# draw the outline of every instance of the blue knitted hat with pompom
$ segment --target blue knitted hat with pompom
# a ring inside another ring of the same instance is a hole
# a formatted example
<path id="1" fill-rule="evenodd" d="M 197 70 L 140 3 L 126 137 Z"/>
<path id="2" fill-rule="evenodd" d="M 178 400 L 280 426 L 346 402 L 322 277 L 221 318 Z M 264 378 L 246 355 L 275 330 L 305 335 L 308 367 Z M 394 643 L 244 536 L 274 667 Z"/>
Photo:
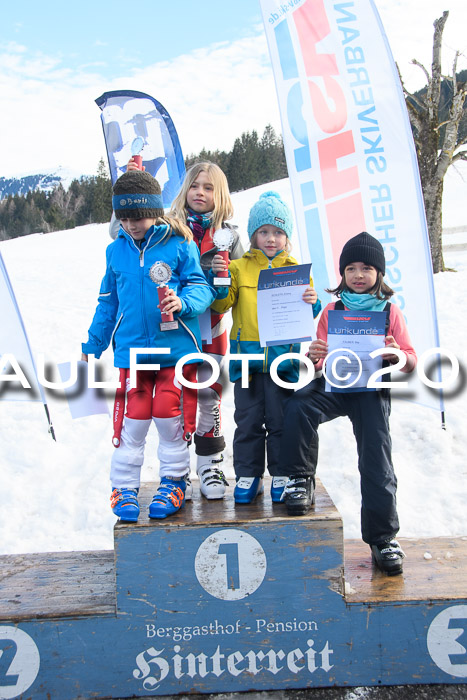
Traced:
<path id="1" fill-rule="evenodd" d="M 253 206 L 250 211 L 248 223 L 248 234 L 250 239 L 257 229 L 264 225 L 272 225 L 283 230 L 289 239 L 291 238 L 293 225 L 292 214 L 287 204 L 283 201 L 278 193 L 274 191 L 267 191 L 262 194 L 257 202 Z"/>

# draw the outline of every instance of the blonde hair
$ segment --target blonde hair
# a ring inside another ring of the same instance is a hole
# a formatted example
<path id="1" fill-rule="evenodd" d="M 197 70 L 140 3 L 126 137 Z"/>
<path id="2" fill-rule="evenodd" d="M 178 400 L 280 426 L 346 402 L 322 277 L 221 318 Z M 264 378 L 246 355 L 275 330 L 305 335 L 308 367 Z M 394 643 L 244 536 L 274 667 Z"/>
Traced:
<path id="1" fill-rule="evenodd" d="M 187 242 L 191 242 L 193 239 L 193 235 L 191 229 L 181 220 L 175 216 L 171 216 L 170 214 L 166 214 L 163 216 L 155 218 L 155 226 L 162 226 L 164 225 L 170 227 L 167 233 L 169 238 L 172 235 L 179 235 L 183 237 Z"/>
<path id="2" fill-rule="evenodd" d="M 180 220 L 186 223 L 187 219 L 187 194 L 190 188 L 200 173 L 204 171 L 207 175 L 213 186 L 213 192 L 214 208 L 212 212 L 212 225 L 214 229 L 220 228 L 224 222 L 233 217 L 233 207 L 228 186 L 227 178 L 222 170 L 217 164 L 207 161 L 193 164 L 188 170 L 179 193 L 173 202 L 170 214 L 175 216 Z"/>

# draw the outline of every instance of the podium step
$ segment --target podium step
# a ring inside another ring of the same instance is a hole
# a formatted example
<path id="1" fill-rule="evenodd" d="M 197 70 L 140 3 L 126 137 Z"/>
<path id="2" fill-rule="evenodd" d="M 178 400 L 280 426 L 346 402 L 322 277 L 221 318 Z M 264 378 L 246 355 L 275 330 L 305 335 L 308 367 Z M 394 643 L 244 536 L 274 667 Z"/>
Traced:
<path id="1" fill-rule="evenodd" d="M 37 553 L 0 556 L 0 621 L 69 617 L 116 615 L 115 560 L 114 550 L 106 551 L 85 551 Z M 235 506 L 233 499 L 233 485 L 229 487 L 225 499 L 217 501 L 209 501 L 200 495 L 197 481 L 194 485 L 194 498 L 178 513 L 168 519 L 160 521 L 150 520 L 147 516 L 147 510 L 158 483 L 144 483 L 140 491 L 141 516 L 137 523 L 128 524 L 116 522 L 115 531 L 124 533 L 133 528 L 140 529 L 171 526 L 184 527 L 195 524 L 199 526 L 237 524 L 249 522 L 273 522 L 285 518 L 284 505 L 272 503 L 269 493 L 271 479 L 265 479 L 265 493 L 257 498 L 254 504 Z M 323 485 L 318 479 L 316 505 L 307 518 L 318 521 L 336 520 L 340 529 L 340 516 Z M 335 585 L 342 587 L 340 582 Z"/>
<path id="2" fill-rule="evenodd" d="M 290 585 L 290 595 L 304 594 L 313 583 L 317 596 L 318 586 L 324 596 L 330 591 L 343 596 L 343 530 L 342 519 L 322 484 L 317 482 L 315 507 L 305 516 L 289 518 L 284 505 L 272 502 L 270 494 L 271 478 L 264 478 L 264 492 L 250 504 L 235 504 L 233 496 L 234 484 L 230 484 L 223 499 L 209 500 L 202 496 L 196 482 L 193 489 L 193 499 L 187 502 L 181 510 L 166 519 L 148 519 L 148 507 L 157 488 L 157 483 L 144 484 L 139 493 L 141 513 L 137 523 L 116 523 L 114 531 L 118 611 L 124 611 L 129 606 L 133 614 L 145 615 L 148 611 L 140 603 L 148 594 L 144 593 L 136 604 L 133 581 L 138 577 L 141 589 L 150 591 L 153 585 L 151 578 L 156 571 L 165 578 L 169 587 L 177 588 L 181 578 L 187 587 L 185 598 L 193 595 L 197 604 L 202 588 L 215 599 L 224 600 L 247 598 L 261 586 L 266 568 L 270 574 L 271 585 L 280 586 L 281 606 L 285 607 L 285 589 Z M 186 600 L 177 601 L 180 610 L 185 610 Z M 204 606 L 214 601 L 209 597 Z M 292 608 L 301 604 L 294 600 Z"/>
<path id="3" fill-rule="evenodd" d="M 150 520 L 147 515 L 148 508 L 159 482 L 147 482 L 142 484 L 138 498 L 142 512 L 137 523 L 132 523 L 131 527 L 139 528 L 156 527 L 162 525 L 172 527 L 220 525 L 230 525 L 234 523 L 248 522 L 253 523 L 284 520 L 290 521 L 283 504 L 272 503 L 270 495 L 271 478 L 267 476 L 264 480 L 264 493 L 258 496 L 252 504 L 235 504 L 233 496 L 234 480 L 231 479 L 223 499 L 215 500 L 208 500 L 200 494 L 198 481 L 193 481 L 193 499 L 186 502 L 185 506 L 177 513 L 164 520 Z M 334 520 L 341 524 L 341 518 L 334 504 L 319 479 L 317 479 L 316 488 L 316 504 L 306 516 L 293 519 L 300 520 L 304 518 L 314 522 Z M 117 522 L 116 529 L 127 529 L 130 524 Z"/>
<path id="4" fill-rule="evenodd" d="M 0 556 L 0 621 L 50 618 L 67 616 L 116 615 L 114 550 L 106 551 L 85 551 L 7 555 Z M 407 556 L 404 562 L 404 575 L 399 577 L 387 577 L 372 565 L 369 549 L 361 540 L 344 540 L 344 574 L 346 583 L 345 598 L 347 603 L 397 602 L 423 599 L 429 600 L 448 600 L 454 598 L 467 598 L 467 538 L 442 537 L 418 539 L 398 538 Z"/>
<path id="5" fill-rule="evenodd" d="M 346 601 L 350 603 L 365 602 L 377 602 L 384 603 L 417 600 L 440 601 L 467 597 L 467 537 L 454 538 L 440 537 L 440 538 L 398 539 L 406 555 L 404 562 L 404 571 L 402 576 L 387 577 L 372 565 L 370 549 L 360 540 L 344 540 L 344 549 L 346 592 Z"/>
<path id="6" fill-rule="evenodd" d="M 0 621 L 69 616 L 116 615 L 115 569 L 114 550 L 106 551 L 38 553 L 0 556 Z M 343 554 L 344 558 L 345 598 L 348 603 L 367 602 L 391 602 L 417 600 L 441 600 L 467 597 L 467 536 L 459 538 L 398 538 L 406 554 L 403 576 L 388 577 L 373 566 L 369 547 L 360 540 L 344 540 Z M 139 493 L 142 512 L 138 523 L 130 525 L 117 522 L 114 529 L 157 527 L 171 525 L 182 527 L 195 523 L 199 525 L 217 525 L 258 521 L 271 522 L 284 516 L 283 506 L 271 503 L 266 482 L 265 494 L 250 505 L 235 506 L 230 488 L 224 500 L 208 501 L 200 496 L 197 482 L 194 486 L 194 499 L 179 513 L 164 521 L 148 520 L 145 513 L 158 483 L 145 483 Z M 333 519 L 339 515 L 327 492 L 318 479 L 316 505 L 307 518 L 312 520 Z"/>
<path id="7" fill-rule="evenodd" d="M 108 551 L 84 551 L 8 555 L 0 556 L 0 621 L 54 618 L 69 616 L 88 616 L 115 615 L 116 607 L 114 550 Z"/>
<path id="8" fill-rule="evenodd" d="M 265 491 L 252 505 L 234 505 L 232 483 L 223 501 L 204 500 L 195 483 L 193 499 L 180 512 L 164 520 L 149 520 L 146 511 L 158 484 L 145 484 L 140 492 L 141 514 L 138 523 L 115 523 L 113 551 L 0 556 L 0 698 L 32 697 L 43 700 L 51 697 L 70 700 L 80 697 L 114 698 L 293 689 L 334 686 L 365 686 L 440 683 L 467 683 L 467 538 L 400 539 L 407 556 L 403 576 L 388 577 L 372 567 L 369 547 L 360 541 L 343 541 L 342 519 L 321 483 L 317 484 L 316 506 L 306 516 L 289 518 L 283 505 L 271 503 L 269 478 L 265 480 Z"/>

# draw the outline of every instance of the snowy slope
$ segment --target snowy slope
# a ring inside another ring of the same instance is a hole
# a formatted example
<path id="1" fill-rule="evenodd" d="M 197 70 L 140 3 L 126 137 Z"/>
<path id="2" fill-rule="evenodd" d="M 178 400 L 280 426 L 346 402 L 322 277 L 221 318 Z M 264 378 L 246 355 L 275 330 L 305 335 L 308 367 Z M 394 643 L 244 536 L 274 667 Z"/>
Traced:
<path id="1" fill-rule="evenodd" d="M 12 195 L 26 196 L 29 191 L 42 191 L 50 194 L 54 188 L 61 184 L 66 191 L 74 179 L 78 179 L 82 176 L 60 166 L 55 169 L 39 173 L 19 175 L 11 177 L 0 176 L 0 200 Z"/>
<path id="2" fill-rule="evenodd" d="M 55 444 L 48 434 L 42 406 L 37 403 L 0 401 L 1 468 L 3 495 L 0 513 L 0 553 L 113 548 L 112 529 L 115 519 L 109 508 L 109 462 L 112 449 L 110 418 L 103 415 L 72 420 L 62 392 L 48 392 L 48 401 L 57 437 Z M 78 355 L 95 307 L 101 277 L 104 271 L 105 249 L 110 241 L 107 225 L 91 225 L 69 231 L 30 236 L 0 243 L 0 250 L 5 260 L 34 352 L 44 352 L 52 366 Z M 465 387 L 447 399 L 447 431 L 440 430 L 440 415 L 431 409 L 394 399 L 391 419 L 394 461 L 399 480 L 398 494 L 402 536 L 467 535 L 465 511 L 466 488 L 467 405 Z M 320 428 L 321 446 L 318 474 L 333 498 L 343 518 L 346 538 L 359 538 L 359 484 L 353 435 L 346 418 Z M 457 271 L 437 275 L 435 281 L 442 346 L 452 349 L 464 365 L 467 329 L 457 302 L 467 284 L 467 251 L 455 249 L 446 253 L 446 263 Z M 447 183 L 445 225 L 462 228 L 467 221 L 464 208 L 466 183 L 454 172 Z M 235 221 L 245 232 L 249 209 L 262 190 L 275 189 L 292 205 L 288 179 L 234 195 Z M 223 422 L 227 440 L 227 477 L 233 477 L 231 446 L 233 434 L 233 399 L 230 390 L 224 400 Z M 157 478 L 156 433 L 152 426 L 147 444 L 143 478 L 148 480 Z M 102 359 L 107 379 L 116 378 L 111 351 L 107 351 Z M 467 225 L 456 234 L 456 242 L 467 242 Z"/>

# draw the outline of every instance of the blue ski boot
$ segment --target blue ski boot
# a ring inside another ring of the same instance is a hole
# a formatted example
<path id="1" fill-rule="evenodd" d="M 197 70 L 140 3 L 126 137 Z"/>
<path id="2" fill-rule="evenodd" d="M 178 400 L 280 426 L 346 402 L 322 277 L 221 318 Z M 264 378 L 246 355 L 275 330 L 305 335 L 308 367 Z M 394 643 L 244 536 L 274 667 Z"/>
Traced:
<path id="1" fill-rule="evenodd" d="M 149 507 L 149 518 L 158 519 L 163 519 L 175 513 L 183 507 L 185 503 L 185 498 L 186 482 L 184 478 L 166 477 L 162 477 L 158 488 Z"/>
<path id="2" fill-rule="evenodd" d="M 235 503 L 244 504 L 252 503 L 259 494 L 263 493 L 264 487 L 262 477 L 238 477 L 234 491 L 234 499 Z"/>
<path id="3" fill-rule="evenodd" d="M 140 511 L 139 504 L 137 499 L 138 489 L 132 488 L 114 488 L 110 497 L 112 512 L 124 522 L 137 522 Z"/>
<path id="4" fill-rule="evenodd" d="M 288 477 L 282 476 L 273 476 L 271 484 L 271 498 L 272 502 L 277 503 L 281 502 L 283 492 L 288 481 Z"/>

